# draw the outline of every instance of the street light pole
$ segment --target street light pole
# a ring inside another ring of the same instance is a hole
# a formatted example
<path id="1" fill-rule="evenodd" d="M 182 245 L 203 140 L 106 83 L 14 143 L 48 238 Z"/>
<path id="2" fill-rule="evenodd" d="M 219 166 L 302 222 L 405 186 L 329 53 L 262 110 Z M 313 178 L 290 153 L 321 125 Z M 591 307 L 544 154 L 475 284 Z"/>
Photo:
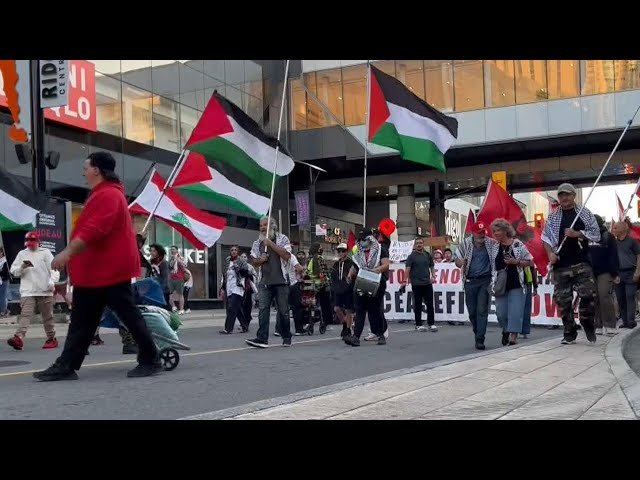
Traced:
<path id="1" fill-rule="evenodd" d="M 41 100 L 39 87 L 40 81 L 39 60 L 31 60 L 31 77 L 32 133 L 32 150 L 33 154 L 32 173 L 34 191 L 46 192 L 45 140 L 45 126 L 44 113 L 41 107 Z"/>

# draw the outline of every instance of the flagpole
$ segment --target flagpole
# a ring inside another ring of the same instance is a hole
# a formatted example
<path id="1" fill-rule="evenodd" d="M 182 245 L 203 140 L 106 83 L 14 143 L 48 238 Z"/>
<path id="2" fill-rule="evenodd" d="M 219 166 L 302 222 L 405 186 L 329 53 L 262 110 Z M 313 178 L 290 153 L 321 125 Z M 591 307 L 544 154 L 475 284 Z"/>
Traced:
<path id="1" fill-rule="evenodd" d="M 370 91 L 371 73 L 369 60 L 367 60 L 367 83 L 366 106 L 365 131 L 364 146 L 364 167 L 363 190 L 363 227 L 366 228 L 367 200 L 367 178 L 368 156 L 368 149 L 367 149 L 370 119 Z"/>
<path id="2" fill-rule="evenodd" d="M 170 188 L 177 175 L 176 175 L 183 162 L 186 157 L 185 155 L 186 149 L 183 149 L 178 160 L 174 166 L 168 178 L 164 188 L 154 206 L 147 219 L 141 232 L 141 235 L 145 233 L 148 227 L 152 217 L 153 217 L 164 196 L 167 189 Z"/>
<path id="3" fill-rule="evenodd" d="M 640 176 L 636 184 L 635 188 L 630 197 L 630 199 L 628 205 L 624 211 L 623 218 L 624 221 L 624 217 L 625 219 L 628 213 L 631 208 L 634 197 L 639 193 L 637 193 L 640 188 Z"/>
<path id="4" fill-rule="evenodd" d="M 271 188 L 270 203 L 267 217 L 268 219 L 267 228 L 267 232 L 269 232 L 271 227 L 270 227 L 273 204 L 275 188 L 278 157 L 284 110 L 285 110 L 285 102 L 288 85 L 288 76 L 290 60 L 286 61 L 284 80 L 283 83 L 283 92 L 279 117 L 277 136 L 277 141 L 273 166 L 272 184 Z M 265 253 L 266 251 L 266 245 L 265 247 Z"/>
<path id="5" fill-rule="evenodd" d="M 599 175 L 595 181 L 588 196 L 582 203 L 582 205 L 578 213 L 575 217 L 570 227 L 568 228 L 573 229 L 587 203 L 604 173 L 607 167 L 613 156 L 617 150 L 623 138 L 628 130 L 631 126 L 636 116 L 640 110 L 640 105 L 639 105 L 632 117 L 628 121 L 612 151 L 604 165 Z M 558 255 L 564 244 L 567 238 L 566 235 L 562 241 L 555 254 Z"/>

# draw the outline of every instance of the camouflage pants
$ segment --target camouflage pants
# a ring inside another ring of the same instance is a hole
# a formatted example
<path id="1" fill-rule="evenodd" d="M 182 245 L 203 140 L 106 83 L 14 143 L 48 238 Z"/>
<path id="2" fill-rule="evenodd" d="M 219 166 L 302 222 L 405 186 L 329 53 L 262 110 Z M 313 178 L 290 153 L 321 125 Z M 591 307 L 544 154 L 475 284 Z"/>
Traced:
<path id="1" fill-rule="evenodd" d="M 578 335 L 573 311 L 573 292 L 575 291 L 579 298 L 579 316 L 580 322 L 586 334 L 595 332 L 594 320 L 595 316 L 597 290 L 591 265 L 585 264 L 580 264 L 568 268 L 554 269 L 553 273 L 554 287 L 554 292 L 553 296 L 560 312 L 564 327 L 564 334 L 565 340 L 574 341 Z"/>

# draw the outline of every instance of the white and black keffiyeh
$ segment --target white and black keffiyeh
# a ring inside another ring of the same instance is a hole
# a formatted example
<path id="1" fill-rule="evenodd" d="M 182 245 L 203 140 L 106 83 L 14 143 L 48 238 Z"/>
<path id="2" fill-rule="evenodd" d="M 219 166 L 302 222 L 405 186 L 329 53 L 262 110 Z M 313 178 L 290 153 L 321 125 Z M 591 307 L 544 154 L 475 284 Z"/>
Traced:
<path id="1" fill-rule="evenodd" d="M 368 261 L 365 261 L 365 252 L 359 246 L 353 258 L 354 263 L 360 268 L 365 268 L 369 270 L 372 270 L 378 267 L 380 263 L 381 251 L 381 245 L 374 236 L 368 236 L 367 239 L 370 243 L 370 248 L 368 257 Z"/>
<path id="2" fill-rule="evenodd" d="M 555 250 L 559 246 L 560 238 L 560 232 L 563 213 L 563 209 L 559 209 L 549 215 L 544 227 L 542 236 L 542 240 Z M 601 237 L 600 230 L 593 214 L 587 208 L 583 208 L 579 213 L 579 217 L 585 225 L 585 230 L 580 232 L 591 242 L 599 242 Z"/>

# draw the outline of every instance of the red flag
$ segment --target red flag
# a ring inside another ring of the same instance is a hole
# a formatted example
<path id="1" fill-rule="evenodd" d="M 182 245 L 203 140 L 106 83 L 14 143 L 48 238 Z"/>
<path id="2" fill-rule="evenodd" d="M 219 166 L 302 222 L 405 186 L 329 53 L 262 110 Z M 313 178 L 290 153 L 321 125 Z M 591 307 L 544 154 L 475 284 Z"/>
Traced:
<path id="1" fill-rule="evenodd" d="M 470 234 L 471 232 L 471 228 L 472 226 L 476 221 L 475 215 L 473 209 L 470 209 L 467 219 L 465 228 L 464 233 L 466 234 Z"/>
<path id="2" fill-rule="evenodd" d="M 485 198 L 480 211 L 477 216 L 477 221 L 490 225 L 496 218 L 503 218 L 510 222 L 516 231 L 516 235 L 526 246 L 532 256 L 537 269 L 543 277 L 548 273 L 548 258 L 541 239 L 541 231 L 528 225 L 526 218 L 520 207 L 512 197 L 503 189 L 490 179 Z M 489 237 L 492 232 L 488 231 Z"/>
<path id="3" fill-rule="evenodd" d="M 640 227 L 638 226 L 633 225 L 630 220 L 627 216 L 624 221 L 627 225 L 629 229 L 629 234 L 632 238 L 637 240 L 640 241 Z"/>
<path id="4" fill-rule="evenodd" d="M 347 242 L 347 252 L 351 252 L 356 243 L 356 239 L 355 235 L 352 230 L 349 230 L 349 232 Z"/>
<path id="5" fill-rule="evenodd" d="M 213 179 L 211 172 L 205 158 L 202 154 L 195 152 L 189 152 L 183 162 L 175 176 L 171 186 L 175 188 L 188 185 L 209 181 Z"/>

